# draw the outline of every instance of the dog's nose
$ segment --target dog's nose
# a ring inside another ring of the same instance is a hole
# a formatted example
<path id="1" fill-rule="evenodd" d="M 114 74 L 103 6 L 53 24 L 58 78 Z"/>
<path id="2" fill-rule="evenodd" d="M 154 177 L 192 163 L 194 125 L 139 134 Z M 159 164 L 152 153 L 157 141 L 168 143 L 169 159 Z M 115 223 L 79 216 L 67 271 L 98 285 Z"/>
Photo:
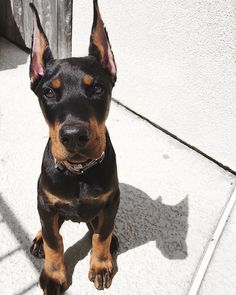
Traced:
<path id="1" fill-rule="evenodd" d="M 69 150 L 70 150 L 74 151 L 76 148 L 85 146 L 89 140 L 90 138 L 89 130 L 87 125 L 83 124 L 69 125 L 67 125 L 66 124 L 62 126 L 59 133 L 62 144 Z"/>

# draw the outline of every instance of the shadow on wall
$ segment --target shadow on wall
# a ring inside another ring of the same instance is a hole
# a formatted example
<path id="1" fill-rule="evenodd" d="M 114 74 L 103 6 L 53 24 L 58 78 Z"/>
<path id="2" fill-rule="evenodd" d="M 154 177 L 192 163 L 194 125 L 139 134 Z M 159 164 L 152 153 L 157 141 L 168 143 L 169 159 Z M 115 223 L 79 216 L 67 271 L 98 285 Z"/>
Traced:
<path id="1" fill-rule="evenodd" d="M 8 69 L 12 69 L 17 67 L 18 65 L 26 63 L 28 56 L 24 51 L 14 46 L 2 37 L 8 38 L 7 39 L 16 44 L 22 48 L 26 48 L 26 46 L 18 27 L 15 20 L 12 9 L 11 2 L 10 0 L 1 0 L 0 17 L 0 71 Z M 20 17 L 17 13 L 15 17 Z M 16 5 L 13 1 L 12 5 Z"/>

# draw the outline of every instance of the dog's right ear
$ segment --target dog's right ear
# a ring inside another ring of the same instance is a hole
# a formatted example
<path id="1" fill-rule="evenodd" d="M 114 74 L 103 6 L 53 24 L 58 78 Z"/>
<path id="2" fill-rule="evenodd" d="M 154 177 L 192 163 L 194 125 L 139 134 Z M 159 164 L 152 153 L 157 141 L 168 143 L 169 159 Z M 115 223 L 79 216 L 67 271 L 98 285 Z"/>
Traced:
<path id="1" fill-rule="evenodd" d="M 42 28 L 37 10 L 33 3 L 29 3 L 33 13 L 34 24 L 33 27 L 32 44 L 31 51 L 30 70 L 31 88 L 33 88 L 33 86 L 38 79 L 44 75 L 44 73 L 47 62 L 53 58 L 51 50 L 50 51 L 48 40 Z"/>

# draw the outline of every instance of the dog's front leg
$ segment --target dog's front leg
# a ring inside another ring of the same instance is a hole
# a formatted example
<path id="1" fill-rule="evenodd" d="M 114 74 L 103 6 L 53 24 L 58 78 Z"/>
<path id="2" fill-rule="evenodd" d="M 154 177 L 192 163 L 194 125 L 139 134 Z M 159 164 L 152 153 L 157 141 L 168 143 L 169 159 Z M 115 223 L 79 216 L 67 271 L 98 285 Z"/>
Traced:
<path id="1" fill-rule="evenodd" d="M 59 233 L 59 227 L 58 222 L 59 216 L 54 212 L 46 210 L 39 208 L 39 211 L 42 228 L 43 246 L 44 247 L 45 259 L 44 266 L 40 276 L 40 285 L 46 295 L 58 295 L 63 293 L 67 287 L 67 283 L 66 272 L 64 261 L 64 250 L 62 237 Z"/>
<path id="2" fill-rule="evenodd" d="M 97 289 L 102 290 L 111 286 L 112 280 L 118 269 L 116 263 L 113 258 L 112 254 L 118 250 L 118 241 L 116 237 L 112 233 L 114 225 L 115 218 L 119 203 L 119 193 L 117 193 L 116 201 L 112 204 L 101 210 L 99 214 L 93 221 L 88 224 L 88 226 L 93 233 L 92 238 L 92 247 L 90 261 L 89 280 L 92 281 Z"/>

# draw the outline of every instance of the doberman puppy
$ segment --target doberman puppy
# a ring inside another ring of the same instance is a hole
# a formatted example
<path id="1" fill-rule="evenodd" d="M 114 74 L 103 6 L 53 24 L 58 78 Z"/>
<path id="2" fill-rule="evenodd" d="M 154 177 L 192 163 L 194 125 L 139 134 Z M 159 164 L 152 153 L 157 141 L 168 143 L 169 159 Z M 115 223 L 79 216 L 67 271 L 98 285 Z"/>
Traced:
<path id="1" fill-rule="evenodd" d="M 31 247 L 31 253 L 35 256 L 41 258 L 45 257 L 44 266 L 40 276 L 40 285 L 45 294 L 62 294 L 68 287 L 66 268 L 64 262 L 63 240 L 58 231 L 65 220 L 71 220 L 75 222 L 85 222 L 92 234 L 92 245 L 89 274 L 89 278 L 98 290 L 110 287 L 112 279 L 116 271 L 111 253 L 118 245 L 116 238 L 112 233 L 116 214 L 118 209 L 120 196 L 118 183 L 115 153 L 105 125 L 110 105 L 112 89 L 116 81 L 116 66 L 106 30 L 102 21 L 97 1 L 93 0 L 94 16 L 90 40 L 89 55 L 81 58 L 54 59 L 46 36 L 42 28 L 38 14 L 34 5 L 30 4 L 34 17 L 30 70 L 31 88 L 37 96 L 44 116 L 49 128 L 49 139 L 44 152 L 40 177 L 38 183 L 38 210 L 42 228 L 36 236 Z"/>

